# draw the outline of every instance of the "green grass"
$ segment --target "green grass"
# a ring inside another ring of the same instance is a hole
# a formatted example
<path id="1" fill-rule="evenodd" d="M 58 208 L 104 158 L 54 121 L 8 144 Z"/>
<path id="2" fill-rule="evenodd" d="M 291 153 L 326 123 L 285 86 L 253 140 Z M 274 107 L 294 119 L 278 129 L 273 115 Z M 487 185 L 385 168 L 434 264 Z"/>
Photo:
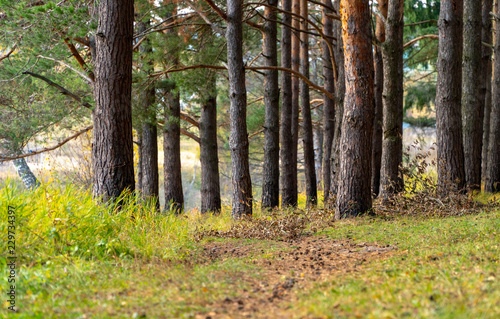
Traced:
<path id="1" fill-rule="evenodd" d="M 72 187 L 61 189 L 49 185 L 32 192 L 25 191 L 8 181 L 0 190 L 0 220 L 2 277 L 0 281 L 4 292 L 8 286 L 6 273 L 7 241 L 7 205 L 16 206 L 16 253 L 19 257 L 17 267 L 16 298 L 20 312 L 14 316 L 8 311 L 5 302 L 1 302 L 0 317 L 36 318 L 139 318 L 145 314 L 149 318 L 190 318 L 201 312 L 210 312 L 209 304 L 235 295 L 249 283 L 244 278 L 262 276 L 261 271 L 248 259 L 265 258 L 279 247 L 279 243 L 261 240 L 205 239 L 198 243 L 192 238 L 196 229 L 228 229 L 233 223 L 227 210 L 220 217 L 192 215 L 179 216 L 155 213 L 130 196 L 122 210 L 96 205 L 90 194 Z M 325 280 L 313 283 L 301 290 L 291 290 L 299 298 L 291 304 L 277 304 L 275 312 L 287 318 L 403 318 L 500 318 L 500 211 L 474 215 L 436 219 L 405 217 L 388 220 L 380 218 L 363 218 L 335 223 L 333 227 L 322 232 L 333 239 L 350 239 L 356 242 L 372 242 L 394 245 L 399 248 L 391 257 L 372 261 L 357 272 L 333 275 Z M 258 246 L 258 253 L 250 257 L 219 259 L 211 261 L 201 258 L 203 245 L 210 241 Z"/>

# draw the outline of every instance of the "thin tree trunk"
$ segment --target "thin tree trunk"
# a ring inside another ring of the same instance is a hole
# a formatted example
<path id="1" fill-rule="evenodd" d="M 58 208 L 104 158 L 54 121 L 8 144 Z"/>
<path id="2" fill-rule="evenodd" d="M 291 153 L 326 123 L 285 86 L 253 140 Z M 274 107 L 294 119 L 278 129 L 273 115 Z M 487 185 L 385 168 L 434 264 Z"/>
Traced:
<path id="1" fill-rule="evenodd" d="M 142 109 L 144 116 L 144 120 L 142 124 L 140 146 L 140 157 L 141 183 L 142 196 L 147 202 L 154 203 L 157 210 L 159 210 L 159 180 L 158 157 L 158 140 L 157 123 L 155 101 L 155 86 L 153 82 L 141 92 L 141 99 Z M 144 57 L 153 52 L 149 39 L 146 39 L 140 49 Z M 148 74 L 152 73 L 153 69 L 153 65 L 152 61 L 143 61 L 142 66 L 143 70 Z M 143 32 L 150 23 L 142 23 Z"/>
<path id="2" fill-rule="evenodd" d="M 210 212 L 219 213 L 221 209 L 220 182 L 219 171 L 219 165 L 217 142 L 217 102 L 216 79 L 215 75 L 211 74 L 208 78 L 208 96 L 205 100 L 201 108 L 200 131 L 200 152 L 201 174 L 201 212 L 204 213 Z"/>
<path id="3" fill-rule="evenodd" d="M 337 208 L 335 214 L 336 219 L 352 217 L 367 213 L 372 207 L 371 184 L 371 167 L 372 133 L 374 106 L 374 68 L 373 64 L 370 5 L 368 0 L 341 0 L 341 13 L 342 27 L 344 32 L 346 93 L 345 104 L 342 127 L 339 186 L 337 200 Z"/>
<path id="4" fill-rule="evenodd" d="M 296 206 L 298 197 L 298 153 L 299 115 L 299 99 L 300 81 L 298 77 L 292 75 L 292 122 L 291 127 L 293 166 L 293 183 L 291 187 L 293 190 L 292 198 L 290 198 L 292 206 Z M 292 17 L 292 26 L 294 30 L 292 33 L 292 69 L 295 71 L 300 72 L 300 33 L 296 30 L 300 30 L 300 21 L 297 15 L 300 15 L 300 0 L 293 0 L 292 11 L 294 13 L 294 17 Z"/>
<path id="5" fill-rule="evenodd" d="M 310 94 L 308 84 L 303 81 L 300 81 L 301 113 L 302 113 L 303 145 L 305 169 L 306 195 L 306 206 L 309 207 L 317 204 L 317 188 L 315 168 L 313 131 L 310 104 Z M 307 78 L 309 78 L 309 34 L 303 31 L 300 36 L 300 41 L 301 73 Z M 301 15 L 304 17 L 308 17 L 308 9 L 307 0 L 301 0 Z M 303 20 L 301 24 L 301 30 L 307 30 L 308 24 L 306 20 Z"/>
<path id="6" fill-rule="evenodd" d="M 403 88 L 403 35 L 404 21 L 403 17 L 404 5 L 404 0 L 389 0 L 388 5 L 387 18 L 385 26 L 385 41 L 382 45 L 383 64 L 384 70 L 383 109 L 383 140 L 381 169 L 380 194 L 382 198 L 387 199 L 391 198 L 393 194 L 401 191 L 404 186 L 404 181 L 399 169 L 402 164 L 403 104 L 404 91 Z"/>
<path id="7" fill-rule="evenodd" d="M 375 93 L 375 109 L 373 133 L 372 166 L 372 179 L 371 183 L 372 187 L 372 193 L 374 197 L 378 196 L 380 189 L 380 179 L 382 155 L 382 136 L 383 114 L 383 100 L 384 78 L 384 67 L 382 53 L 382 46 L 385 41 L 385 24 L 381 17 L 377 17 L 376 24 L 376 37 L 379 44 L 374 48 L 375 80 L 374 95 Z M 387 17 L 387 0 L 378 0 L 378 8 L 381 14 L 385 17 Z"/>
<path id="8" fill-rule="evenodd" d="M 337 45 L 334 53 L 337 66 L 337 75 L 335 91 L 336 92 L 335 99 L 336 97 L 335 106 L 335 119 L 334 138 L 332 144 L 332 151 L 330 168 L 331 170 L 331 195 L 338 195 L 338 190 L 340 166 L 340 146 L 342 129 L 342 125 L 344 109 L 344 104 L 346 89 L 345 73 L 344 54 L 343 33 L 341 23 L 340 21 L 333 21 L 334 34 L 337 39 Z M 337 12 L 340 12 L 340 0 L 334 2 L 334 7 Z"/>
<path id="9" fill-rule="evenodd" d="M 227 0 L 227 32 L 226 30 L 228 70 L 230 89 L 230 137 L 229 141 L 232 165 L 232 177 L 233 193 L 232 214 L 233 218 L 242 218 L 244 215 L 252 215 L 252 187 L 249 169 L 249 146 L 246 119 L 247 99 L 246 95 L 245 72 L 243 60 L 242 43 L 242 1 L 238 0 Z"/>
<path id="10" fill-rule="evenodd" d="M 325 96 L 323 98 L 323 145 L 324 149 L 323 156 L 322 174 L 324 193 L 324 201 L 325 205 L 328 202 L 331 190 L 331 174 L 330 163 L 332 152 L 332 147 L 335 130 L 335 101 Z M 333 12 L 326 7 L 332 7 L 332 0 L 323 0 L 324 5 L 322 18 L 323 26 L 323 32 L 327 38 L 323 40 L 322 44 L 323 64 L 324 88 L 329 92 L 335 93 L 335 85 L 334 72 L 329 48 L 326 40 L 333 44 L 329 37 L 333 37 L 333 20 L 330 16 L 326 15 Z"/>
<path id="11" fill-rule="evenodd" d="M 483 45 L 482 50 L 482 74 L 480 79 L 481 83 L 481 100 L 484 109 L 483 128 L 482 157 L 482 180 L 486 179 L 488 156 L 488 150 L 490 127 L 491 100 L 492 98 L 491 93 L 492 83 L 492 64 L 491 60 L 492 56 L 492 48 Z M 493 40 L 492 33 L 492 20 L 491 13 L 493 9 L 493 0 L 483 0 L 482 13 L 482 42 L 485 43 L 492 44 Z"/>
<path id="12" fill-rule="evenodd" d="M 137 173 L 136 186 L 136 190 L 138 190 L 142 192 L 143 170 L 142 165 L 143 160 L 142 143 L 142 126 L 140 129 L 136 130 L 137 134 L 137 136 L 138 142 L 137 140 L 138 148 L 138 156 Z"/>
<path id="13" fill-rule="evenodd" d="M 23 182 L 26 188 L 30 190 L 34 190 L 40 186 L 40 183 L 35 176 L 29 167 L 27 163 L 25 158 L 21 158 L 19 159 L 13 160 L 13 164 L 15 168 L 17 173 Z"/>
<path id="14" fill-rule="evenodd" d="M 494 63 L 494 76 L 492 86 L 492 105 L 490 125 L 490 134 L 488 148 L 488 158 L 487 171 L 485 183 L 485 192 L 500 192 L 500 32 L 495 32 Z M 496 14 L 500 14 L 500 6 L 496 5 Z M 497 27 L 499 25 L 497 21 L 496 23 Z"/>
<path id="15" fill-rule="evenodd" d="M 482 69 L 481 18 L 481 1 L 475 0 L 464 0 L 464 27 L 463 42 L 464 46 L 463 53 L 463 89 L 462 96 L 464 159 L 466 184 L 469 189 L 481 189 L 481 164 L 483 129 L 484 107 L 484 101 L 481 95 L 481 81 Z"/>
<path id="16" fill-rule="evenodd" d="M 164 179 L 165 201 L 165 210 L 170 210 L 177 214 L 182 212 L 184 204 L 184 200 L 182 184 L 180 145 L 180 100 L 179 93 L 172 90 L 167 93 L 167 102 L 164 109 L 165 120 L 163 136 L 164 140 L 163 151 L 164 149 Z"/>
<path id="17" fill-rule="evenodd" d="M 264 158 L 262 196 L 262 208 L 274 208 L 279 206 L 279 107 L 279 93 L 278 70 L 267 70 L 265 73 L 265 94 L 264 99 L 266 116 L 265 119 L 265 135 Z M 264 15 L 267 19 L 264 25 L 263 53 L 265 66 L 278 66 L 277 57 L 277 15 L 274 9 L 278 5 L 278 0 L 268 0 L 269 7 L 265 8 Z"/>
<path id="18" fill-rule="evenodd" d="M 105 202 L 118 197 L 126 190 L 133 191 L 135 187 L 133 160 L 132 122 L 131 101 L 132 75 L 132 48 L 134 11 L 133 0 L 123 0 L 119 2 L 108 0 L 102 0 L 99 4 L 99 22 L 96 39 L 95 75 L 94 94 L 96 105 L 94 112 L 93 147 L 92 154 L 94 175 L 93 180 L 93 191 L 94 197 L 101 197 Z"/>
<path id="19" fill-rule="evenodd" d="M 283 207 L 296 205 L 296 175 L 294 175 L 297 164 L 294 160 L 293 153 L 292 122 L 292 78 L 289 72 L 283 72 L 281 75 L 282 82 L 281 95 L 282 93 L 281 104 L 281 123 L 280 132 L 281 148 L 280 152 L 281 164 L 281 206 Z M 281 43 L 281 55 L 282 67 L 291 69 L 292 65 L 291 45 L 292 39 L 292 30 L 286 25 L 291 25 L 292 19 L 290 14 L 283 13 L 283 21 Z M 282 9 L 287 12 L 291 12 L 292 0 L 282 0 Z"/>
<path id="20" fill-rule="evenodd" d="M 323 146 L 323 127 L 320 125 L 314 125 L 313 128 L 314 154 L 315 164 L 314 164 L 316 176 L 317 189 L 321 189 L 322 173 Z M 316 58 L 311 58 L 311 71 L 312 71 L 310 79 L 313 83 L 320 83 L 318 79 L 318 67 Z M 323 106 L 322 104 L 310 110 L 315 119 L 319 119 L 323 117 Z"/>
<path id="21" fill-rule="evenodd" d="M 462 133 L 461 106 L 462 78 L 462 24 L 463 0 L 443 0 L 441 4 L 439 23 L 439 47 L 437 67 L 438 72 L 436 102 L 437 150 L 438 180 L 438 189 L 443 196 L 453 190 L 460 190 L 464 187 L 465 181 L 464 161 Z"/>

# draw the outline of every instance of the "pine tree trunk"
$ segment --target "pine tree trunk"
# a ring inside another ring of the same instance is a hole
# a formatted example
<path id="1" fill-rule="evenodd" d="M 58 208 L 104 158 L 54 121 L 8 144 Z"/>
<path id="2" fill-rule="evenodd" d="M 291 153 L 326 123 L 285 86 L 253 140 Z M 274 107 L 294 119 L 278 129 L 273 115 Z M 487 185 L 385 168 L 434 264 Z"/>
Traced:
<path id="1" fill-rule="evenodd" d="M 383 140 L 381 169 L 380 194 L 382 198 L 387 199 L 396 193 L 401 191 L 404 186 L 404 181 L 399 169 L 402 164 L 403 104 L 404 91 L 403 88 L 403 35 L 404 21 L 403 17 L 404 5 L 404 0 L 389 0 L 388 5 L 387 18 L 385 26 L 385 41 L 382 46 L 384 74 L 383 105 Z"/>
<path id="2" fill-rule="evenodd" d="M 465 180 L 461 110 L 462 75 L 462 24 L 463 0 L 443 0 L 441 4 L 440 15 L 438 24 L 439 28 L 439 46 L 437 68 L 438 73 L 436 100 L 437 150 L 438 182 L 439 191 L 444 197 L 449 191 L 464 189 Z"/>
<path id="3" fill-rule="evenodd" d="M 137 134 L 137 141 L 138 149 L 137 147 L 138 155 L 137 173 L 136 184 L 136 190 L 138 190 L 142 192 L 143 169 L 142 167 L 143 157 L 144 156 L 142 150 L 142 127 L 136 130 Z"/>
<path id="4" fill-rule="evenodd" d="M 247 99 L 246 95 L 245 72 L 243 61 L 242 42 L 243 38 L 242 33 L 242 1 L 238 0 L 227 0 L 227 14 L 228 18 L 226 30 L 228 70 L 230 89 L 230 137 L 229 141 L 232 165 L 232 179 L 233 191 L 232 218 L 238 218 L 252 214 L 252 190 L 251 179 L 249 169 L 249 146 L 246 119 Z"/>
<path id="5" fill-rule="evenodd" d="M 320 190 L 321 188 L 322 174 L 323 145 L 323 127 L 320 125 L 313 125 L 314 157 L 315 163 L 314 165 L 315 169 L 317 189 Z M 312 57 L 310 65 L 311 67 L 311 74 L 310 78 L 311 82 L 316 83 L 320 86 L 320 81 L 318 77 L 318 72 L 317 59 Z M 319 119 L 323 117 L 323 104 L 320 105 L 311 109 L 312 114 L 313 118 Z"/>
<path id="6" fill-rule="evenodd" d="M 291 74 L 287 72 L 282 72 L 281 105 L 281 123 L 280 132 L 281 148 L 280 152 L 281 166 L 281 207 L 292 206 L 296 204 L 296 175 L 294 175 L 297 164 L 294 160 L 293 153 L 292 122 L 292 79 Z M 281 38 L 281 55 L 282 67 L 287 68 L 292 68 L 292 62 L 291 45 L 292 41 L 292 30 L 286 25 L 291 25 L 292 21 L 291 15 L 283 13 L 282 37 Z M 292 0 L 283 0 L 282 3 L 283 10 L 290 12 L 292 7 Z"/>
<path id="7" fill-rule="evenodd" d="M 483 45 L 482 50 L 482 74 L 480 79 L 481 83 L 481 95 L 480 99 L 483 104 L 484 114 L 483 122 L 482 155 L 482 180 L 486 180 L 488 150 L 490 127 L 491 100 L 492 98 L 491 93 L 492 83 L 492 64 L 491 60 L 492 56 L 492 48 Z M 493 9 L 493 0 L 483 0 L 482 13 L 482 43 L 492 44 L 493 40 L 492 33 L 492 20 L 491 13 Z"/>
<path id="8" fill-rule="evenodd" d="M 340 166 L 340 146 L 342 129 L 342 125 L 344 109 L 344 104 L 346 89 L 345 73 L 344 54 L 343 33 L 341 23 L 340 21 L 333 21 L 334 35 L 337 40 L 337 45 L 334 52 L 337 65 L 337 75 L 335 91 L 336 95 L 335 107 L 335 119 L 334 138 L 332 144 L 332 153 L 330 162 L 331 178 L 331 184 L 330 191 L 332 195 L 338 195 L 338 189 Z M 337 12 L 340 12 L 340 1 L 338 0 L 334 2 L 334 7 Z"/>
<path id="9" fill-rule="evenodd" d="M 40 186 L 40 183 L 35 176 L 29 167 L 27 163 L 25 158 L 21 158 L 19 159 L 13 160 L 13 164 L 15 168 L 17 173 L 23 182 L 26 188 L 30 190 L 34 190 Z"/>
<path id="10" fill-rule="evenodd" d="M 465 0 L 464 4 L 463 65 L 463 85 L 462 100 L 464 159 L 466 186 L 470 189 L 481 189 L 481 166 L 484 108 L 484 100 L 481 99 L 481 81 L 477 81 L 481 78 L 482 65 L 481 57 L 482 53 L 481 34 L 481 1 L 475 0 Z"/>
<path id="11" fill-rule="evenodd" d="M 371 184 L 371 167 L 372 133 L 374 106 L 374 68 L 373 64 L 370 5 L 368 0 L 341 0 L 341 16 L 344 39 L 346 91 L 341 141 L 339 186 L 337 200 L 337 208 L 335 214 L 336 219 L 352 217 L 367 213 L 372 207 Z"/>
<path id="12" fill-rule="evenodd" d="M 306 198 L 306 206 L 309 207 L 317 204 L 317 188 L 315 168 L 313 131 L 311 115 L 309 85 L 303 81 L 300 81 L 300 90 L 303 137 L 303 145 L 305 168 Z M 301 32 L 300 37 L 300 49 L 301 65 L 300 63 L 301 72 L 305 77 L 309 78 L 309 37 L 307 32 Z M 308 17 L 308 11 L 307 0 L 301 0 L 301 15 L 304 17 Z M 307 21 L 303 20 L 301 24 L 301 30 L 307 31 L 308 25 Z"/>
<path id="13" fill-rule="evenodd" d="M 153 82 L 142 90 L 140 103 L 142 104 L 142 111 L 144 115 L 144 121 L 141 129 L 140 156 L 141 186 L 142 196 L 147 202 L 154 203 L 157 210 L 159 210 L 159 180 L 158 157 L 158 140 L 157 123 L 155 101 L 155 86 Z M 153 52 L 150 40 L 146 39 L 140 49 L 141 53 L 145 57 Z M 153 70 L 153 63 L 150 61 L 145 61 L 142 65 L 143 71 L 150 75 Z M 150 23 L 142 23 L 142 33 Z"/>
<path id="14" fill-rule="evenodd" d="M 291 127 L 293 166 L 293 183 L 291 186 L 293 193 L 290 199 L 290 206 L 297 206 L 298 194 L 298 145 L 299 123 L 299 98 L 300 82 L 298 77 L 292 75 L 292 122 Z M 292 69 L 295 71 L 300 72 L 300 33 L 296 30 L 300 30 L 300 19 L 296 17 L 300 14 L 300 0 L 292 0 L 292 12 L 296 15 L 292 17 L 292 25 L 293 29 L 292 34 L 292 59 L 291 57 L 292 65 Z"/>
<path id="15" fill-rule="evenodd" d="M 164 130 L 163 134 L 164 142 L 163 148 L 164 152 L 164 179 L 165 201 L 165 210 L 170 210 L 178 214 L 182 212 L 184 204 L 184 200 L 182 184 L 180 145 L 180 100 L 179 93 L 172 90 L 167 93 L 167 102 L 164 109 L 165 119 Z"/>
<path id="16" fill-rule="evenodd" d="M 267 70 L 265 73 L 265 94 L 264 99 L 266 116 L 265 117 L 265 134 L 264 157 L 262 196 L 262 208 L 274 208 L 279 206 L 279 114 L 279 93 L 278 70 Z M 278 0 L 268 0 L 269 7 L 265 8 L 264 16 L 266 17 L 266 21 L 264 25 L 263 54 L 265 66 L 278 66 L 277 57 L 277 15 L 274 9 L 278 5 Z"/>
<path id="17" fill-rule="evenodd" d="M 494 63 L 494 68 L 493 72 L 494 76 L 492 86 L 492 106 L 490 119 L 490 134 L 488 146 L 488 158 L 487 171 L 485 183 L 485 192 L 500 192 L 500 57 L 500 32 L 495 32 Z M 497 16 L 500 12 L 500 6 L 497 5 L 496 10 Z M 497 27 L 499 25 L 497 21 L 496 23 Z"/>
<path id="18" fill-rule="evenodd" d="M 383 115 L 383 100 L 384 78 L 384 67 L 382 53 L 382 46 L 385 41 L 385 25 L 383 20 L 379 17 L 376 18 L 376 37 L 379 45 L 375 46 L 374 51 L 375 82 L 374 86 L 375 102 L 375 111 L 373 127 L 372 172 L 372 182 L 371 180 L 372 193 L 374 197 L 378 196 L 380 189 L 380 179 L 382 155 L 382 137 Z M 387 17 L 387 0 L 378 0 L 378 8 L 381 14 L 385 17 Z"/>
<path id="19" fill-rule="evenodd" d="M 100 197 L 105 201 L 116 198 L 126 190 L 133 191 L 135 186 L 133 160 L 132 120 L 131 103 L 132 69 L 132 48 L 134 11 L 133 0 L 123 0 L 119 1 L 103 0 L 99 2 L 99 23 L 96 38 L 95 76 L 94 93 L 96 104 L 94 112 L 93 147 L 92 154 L 94 175 L 93 180 L 93 191 L 94 197 Z"/>
<path id="20" fill-rule="evenodd" d="M 221 209 L 219 166 L 217 139 L 217 102 L 216 79 L 215 75 L 210 75 L 208 79 L 208 97 L 203 104 L 201 109 L 200 130 L 200 152 L 201 174 L 201 212 L 204 213 L 210 212 L 215 213 L 219 213 Z"/>
<path id="21" fill-rule="evenodd" d="M 327 203 L 329 199 L 331 188 L 331 174 L 330 163 L 332 152 L 332 147 L 335 129 L 335 101 L 324 95 L 323 100 L 323 157 L 322 174 L 324 194 L 324 203 Z M 327 39 L 324 39 L 322 43 L 323 65 L 324 87 L 328 92 L 335 93 L 335 85 L 334 72 L 331 58 L 332 59 L 328 45 L 325 41 L 329 41 L 330 45 L 333 45 L 332 41 L 330 37 L 333 37 L 333 19 L 326 14 L 332 13 L 332 11 L 326 7 L 332 7 L 332 0 L 323 0 L 323 5 L 324 3 L 322 20 L 323 24 L 323 32 Z"/>

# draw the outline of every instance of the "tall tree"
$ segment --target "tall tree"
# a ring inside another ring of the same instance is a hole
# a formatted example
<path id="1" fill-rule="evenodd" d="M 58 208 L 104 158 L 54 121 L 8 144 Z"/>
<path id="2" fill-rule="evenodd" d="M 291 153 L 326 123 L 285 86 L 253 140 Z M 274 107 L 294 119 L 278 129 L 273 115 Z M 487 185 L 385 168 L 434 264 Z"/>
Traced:
<path id="1" fill-rule="evenodd" d="M 385 27 L 385 40 L 382 47 L 384 74 L 383 105 L 383 139 L 380 192 L 383 198 L 388 198 L 393 194 L 402 190 L 404 183 L 399 169 L 402 163 L 403 105 L 404 92 L 403 87 L 403 34 L 404 22 L 403 18 L 404 6 L 404 0 L 388 0 L 387 16 Z"/>
<path id="2" fill-rule="evenodd" d="M 310 104 L 310 97 L 309 86 L 303 79 L 300 83 L 300 93 L 302 120 L 304 161 L 305 169 L 306 197 L 306 206 L 316 205 L 317 201 L 317 188 L 315 168 L 313 132 L 312 123 Z M 307 78 L 309 78 L 309 44 L 308 23 L 306 19 L 302 19 L 301 24 L 300 45 L 300 65 L 301 73 Z M 301 0 L 301 17 L 308 17 L 308 7 L 307 0 Z"/>
<path id="3" fill-rule="evenodd" d="M 263 174 L 262 199 L 262 208 L 274 208 L 279 206 L 279 114 L 279 93 L 278 70 L 271 70 L 265 71 L 265 93 L 264 97 L 265 109 L 265 123 L 264 127 L 265 131 L 264 161 Z M 266 20 L 264 27 L 263 53 L 265 66 L 274 67 L 278 66 L 277 41 L 277 19 L 276 8 L 279 0 L 268 0 L 268 6 L 266 6 L 264 14 Z"/>
<path id="4" fill-rule="evenodd" d="M 464 156 L 465 176 L 466 186 L 471 189 L 481 189 L 481 169 L 482 135 L 484 111 L 484 100 L 481 99 L 481 85 L 482 71 L 482 54 L 481 33 L 482 29 L 481 20 L 481 1 L 473 0 L 464 0 L 463 62 L 463 81 L 462 104 Z"/>
<path id="5" fill-rule="evenodd" d="M 373 133 L 372 160 L 372 193 L 374 196 L 378 196 L 380 189 L 381 159 L 382 161 L 382 135 L 383 113 L 383 100 L 384 78 L 384 67 L 382 53 L 382 46 L 385 41 L 385 23 L 384 19 L 387 18 L 387 0 L 378 0 L 378 7 L 379 11 L 382 16 L 377 16 L 376 23 L 376 34 L 377 44 L 374 49 L 375 79 L 374 89 L 375 99 L 375 109 Z"/>
<path id="6" fill-rule="evenodd" d="M 140 150 L 139 169 L 141 173 L 138 177 L 140 180 L 140 185 L 143 198 L 148 202 L 155 203 L 156 209 L 159 210 L 159 181 L 158 158 L 158 138 L 155 99 L 155 84 L 151 83 L 144 87 L 140 95 L 141 110 L 144 116 L 140 131 Z M 149 39 L 145 39 L 140 49 L 141 56 L 142 68 L 147 75 L 151 74 L 153 70 L 153 63 L 148 59 L 148 55 L 152 54 L 153 48 Z M 139 31 L 144 32 L 149 25 L 149 20 L 148 23 L 140 23 Z"/>
<path id="7" fill-rule="evenodd" d="M 95 197 L 101 196 L 104 201 L 116 198 L 125 190 L 133 191 L 135 186 L 133 160 L 132 122 L 131 99 L 132 75 L 132 50 L 134 11 L 134 5 L 133 0 L 122 0 L 118 1 L 102 0 L 99 4 L 99 21 L 96 38 L 95 77 L 94 93 L 96 104 L 94 115 L 93 146 L 92 153 L 94 175 L 93 180 L 93 193 Z"/>
<path id="8" fill-rule="evenodd" d="M 230 90 L 229 94 L 230 98 L 230 137 L 229 141 L 230 147 L 232 167 L 232 183 L 233 187 L 232 214 L 233 218 L 240 218 L 245 215 L 252 215 L 252 187 L 249 169 L 249 147 L 246 118 L 247 100 L 245 78 L 245 70 L 243 60 L 242 41 L 243 37 L 242 30 L 242 1 L 238 0 L 227 0 L 227 28 L 226 32 L 228 69 Z"/>
<path id="9" fill-rule="evenodd" d="M 483 46 L 482 49 L 482 67 L 481 65 L 482 74 L 480 78 L 481 86 L 481 101 L 483 104 L 484 113 L 483 126 L 482 159 L 482 179 L 485 180 L 486 178 L 488 158 L 488 150 L 490 127 L 490 118 L 492 97 L 491 93 L 492 85 L 492 49 L 488 46 Z M 492 36 L 492 20 L 491 13 L 493 9 L 493 0 L 483 0 L 482 13 L 482 43 L 492 44 L 493 37 Z"/>
<path id="10" fill-rule="evenodd" d="M 280 132 L 281 148 L 280 152 L 281 166 L 281 207 L 291 206 L 296 204 L 297 193 L 296 168 L 297 164 L 293 157 L 294 143 L 292 136 L 292 112 L 293 107 L 292 92 L 292 78 L 291 74 L 287 72 L 283 72 L 281 77 L 282 83 L 281 92 L 282 96 L 281 101 L 281 121 Z M 292 68 L 292 32 L 289 26 L 292 24 L 292 18 L 290 14 L 284 12 L 283 17 L 283 23 L 281 35 L 281 63 L 284 68 Z M 292 6 L 292 0 L 282 0 L 282 7 L 285 12 L 291 12 Z"/>
<path id="11" fill-rule="evenodd" d="M 332 152 L 332 147 L 335 129 L 335 101 L 325 95 L 323 98 L 323 133 L 324 149 L 322 171 L 322 175 L 324 191 L 324 203 L 328 202 L 331 189 L 331 174 L 330 163 Z M 335 84 L 334 71 L 332 63 L 332 58 L 329 47 L 333 45 L 333 20 L 330 15 L 333 13 L 331 0 L 323 0 L 323 5 L 324 5 L 322 14 L 323 26 L 323 32 L 326 38 L 323 39 L 322 48 L 323 66 L 324 88 L 329 92 L 335 92 Z"/>
<path id="12" fill-rule="evenodd" d="M 443 195 L 456 188 L 461 190 L 465 183 L 461 109 L 462 77 L 462 28 L 463 0 L 442 0 L 438 24 L 439 30 L 439 46 L 437 67 L 438 75 L 436 103 L 437 147 L 438 185 L 439 191 Z"/>
<path id="13" fill-rule="evenodd" d="M 293 183 L 291 187 L 293 189 L 290 200 L 290 205 L 295 206 L 297 205 L 298 193 L 298 172 L 297 168 L 298 156 L 298 145 L 299 123 L 299 99 L 300 81 L 297 76 L 292 76 L 292 122 L 291 127 L 293 166 Z M 301 25 L 299 17 L 301 13 L 300 12 L 301 0 L 292 0 L 292 11 L 293 15 L 292 22 L 292 26 L 293 30 L 292 35 L 292 56 L 291 60 L 292 64 L 292 70 L 300 73 L 300 32 L 299 32 Z"/>
<path id="14" fill-rule="evenodd" d="M 217 101 L 216 78 L 215 74 L 209 73 L 207 80 L 208 87 L 203 99 L 204 100 L 201 108 L 200 131 L 200 153 L 201 175 L 201 212 L 204 213 L 208 212 L 217 213 L 221 210 L 220 182 L 219 171 L 219 164 L 217 144 Z"/>
<path id="15" fill-rule="evenodd" d="M 492 106 L 490 118 L 490 133 L 488 145 L 488 158 L 487 171 L 485 183 L 485 192 L 500 192 L 500 57 L 500 32 L 495 32 L 494 61 L 494 68 L 493 72 L 494 76 L 492 84 Z M 497 4 L 495 10 L 497 16 L 500 12 L 500 5 Z M 498 20 L 495 25 L 499 25 Z"/>
<path id="16" fill-rule="evenodd" d="M 366 213 L 372 208 L 371 183 L 371 167 L 372 133 L 374 106 L 373 76 L 374 70 L 372 48 L 371 19 L 369 0 L 341 0 L 341 16 L 344 39 L 346 92 L 342 128 L 340 160 L 339 184 L 335 217 L 337 219 L 357 216 Z"/>
<path id="17" fill-rule="evenodd" d="M 340 166 L 340 152 L 343 115 L 344 111 L 344 104 L 346 89 L 345 73 L 344 54 L 343 34 L 341 22 L 336 20 L 333 22 L 334 34 L 337 40 L 337 44 L 334 51 L 336 64 L 337 64 L 337 77 L 335 85 L 335 118 L 334 139 L 332 145 L 332 153 L 330 161 L 331 179 L 331 185 L 330 190 L 332 195 L 338 195 L 338 189 Z M 334 9 L 338 12 L 340 12 L 340 0 L 336 0 L 334 4 Z"/>

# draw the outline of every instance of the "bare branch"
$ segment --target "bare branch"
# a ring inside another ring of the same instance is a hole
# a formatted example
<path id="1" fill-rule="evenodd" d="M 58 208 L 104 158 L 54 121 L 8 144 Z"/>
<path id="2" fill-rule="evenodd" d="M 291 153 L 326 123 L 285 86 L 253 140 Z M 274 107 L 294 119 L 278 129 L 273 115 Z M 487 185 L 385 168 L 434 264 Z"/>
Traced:
<path id="1" fill-rule="evenodd" d="M 75 47 L 71 42 L 69 38 L 65 38 L 64 41 L 70 50 L 72 54 L 85 72 L 87 72 L 88 76 L 92 81 L 93 82 L 95 81 L 95 77 L 93 72 L 89 69 L 86 63 L 78 51 Z"/>
<path id="2" fill-rule="evenodd" d="M 409 47 L 415 43 L 423 39 L 433 39 L 438 40 L 439 38 L 439 36 L 438 35 L 430 34 L 429 35 L 425 35 L 415 38 L 411 40 L 405 44 L 404 44 L 403 48 L 405 49 Z"/>
<path id="3" fill-rule="evenodd" d="M 5 59 L 9 57 L 15 50 L 17 48 L 17 44 L 14 44 L 14 45 L 10 51 L 3 56 L 0 57 L 0 62 Z"/>
<path id="4" fill-rule="evenodd" d="M 80 71 L 68 64 L 63 61 L 55 59 L 50 57 L 46 57 L 41 55 L 38 55 L 37 57 L 56 62 L 70 69 L 78 74 L 88 82 L 89 85 L 90 83 L 91 85 L 92 81 L 87 75 Z"/>

